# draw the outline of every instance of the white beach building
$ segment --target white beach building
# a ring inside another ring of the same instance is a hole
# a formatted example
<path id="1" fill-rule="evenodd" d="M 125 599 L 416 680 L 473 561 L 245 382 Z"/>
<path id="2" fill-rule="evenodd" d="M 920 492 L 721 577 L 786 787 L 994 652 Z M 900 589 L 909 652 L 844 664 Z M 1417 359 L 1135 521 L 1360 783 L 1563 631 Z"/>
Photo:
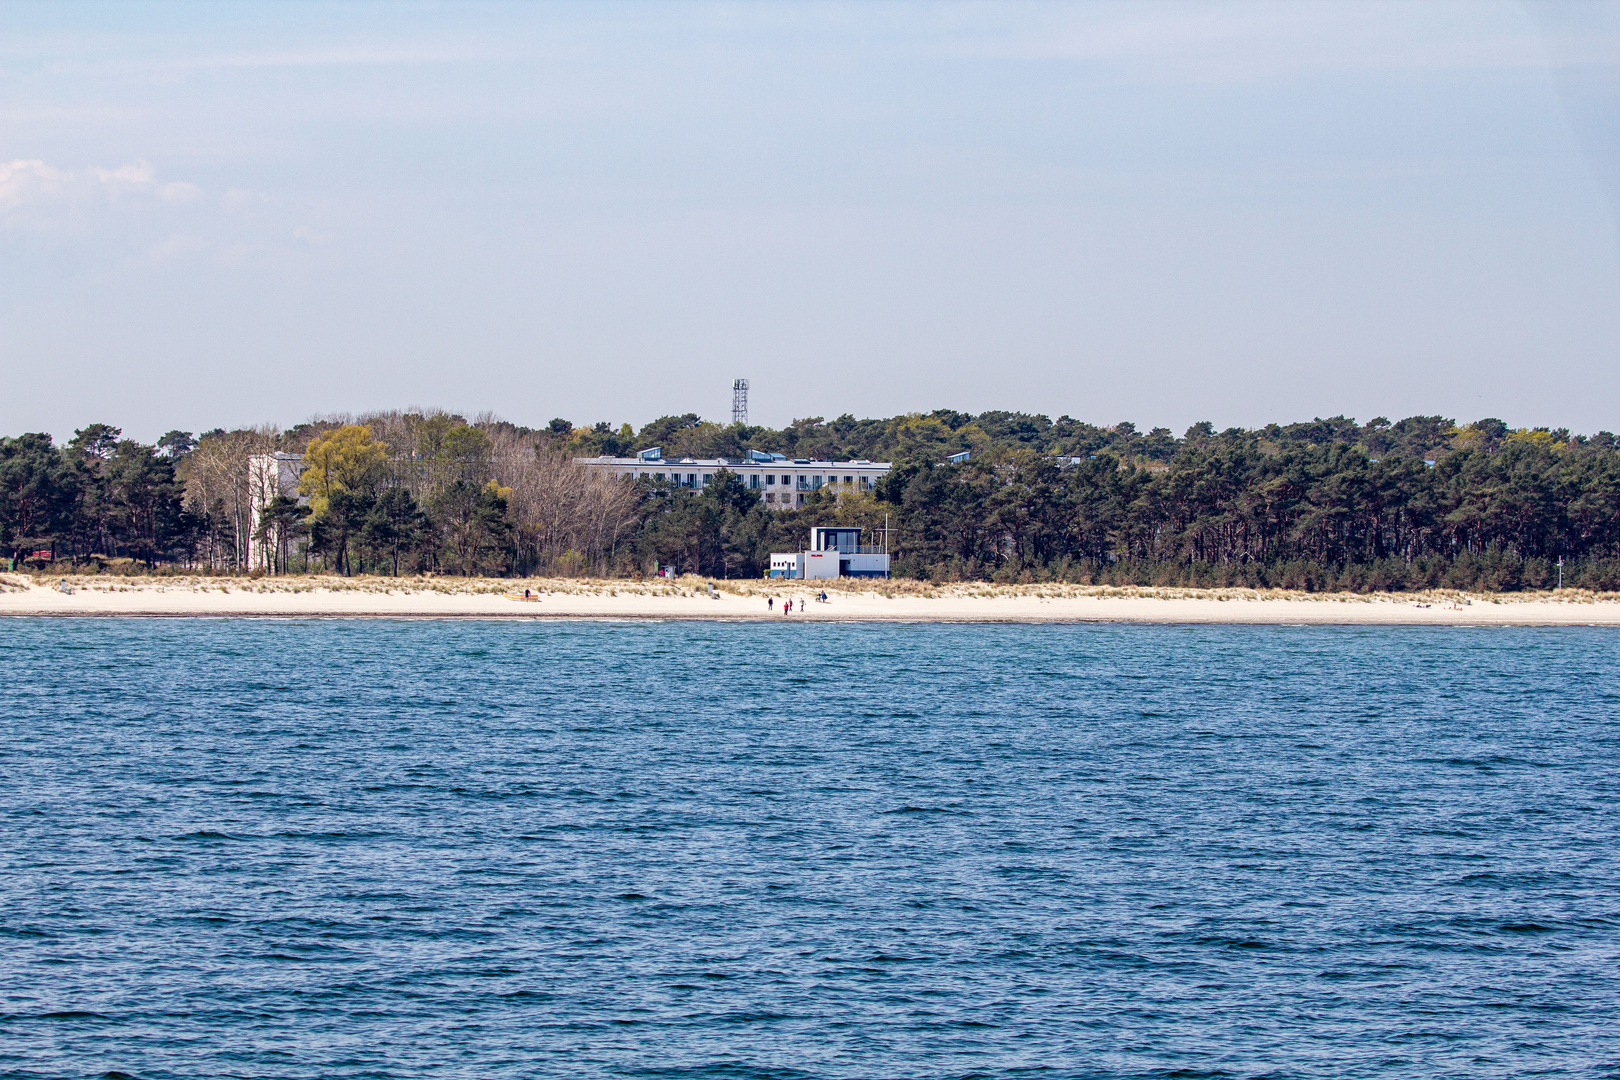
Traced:
<path id="1" fill-rule="evenodd" d="M 585 467 L 609 472 L 618 477 L 630 477 L 692 489 L 702 489 L 722 468 L 738 475 L 749 489 L 759 492 L 768 509 L 788 509 L 803 506 L 809 493 L 832 485 L 852 491 L 869 491 L 890 471 L 891 463 L 860 460 L 837 462 L 786 458 L 782 455 L 751 451 L 747 459 L 664 459 L 657 447 L 630 458 L 609 457 L 579 458 L 575 462 Z"/>
<path id="2" fill-rule="evenodd" d="M 307 501 L 297 493 L 297 486 L 304 467 L 302 455 L 277 452 L 249 456 L 248 461 L 249 495 L 252 530 L 257 533 L 262 511 L 277 496 L 296 497 L 301 504 Z M 280 540 L 272 527 L 267 534 L 254 538 L 248 547 L 248 570 L 270 569 L 270 553 L 276 550 Z"/>
<path id="3" fill-rule="evenodd" d="M 890 557 L 885 548 L 862 546 L 860 542 L 861 527 L 815 527 L 810 530 L 810 544 L 807 550 L 795 553 L 771 553 L 769 576 L 775 578 L 810 580 L 844 577 L 889 577 Z"/>

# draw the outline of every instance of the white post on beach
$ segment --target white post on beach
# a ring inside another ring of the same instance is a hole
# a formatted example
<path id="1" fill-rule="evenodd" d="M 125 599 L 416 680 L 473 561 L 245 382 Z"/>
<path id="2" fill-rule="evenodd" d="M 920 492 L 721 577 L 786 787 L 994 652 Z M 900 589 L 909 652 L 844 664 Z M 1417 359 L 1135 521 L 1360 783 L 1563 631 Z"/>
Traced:
<path id="1" fill-rule="evenodd" d="M 1560 555 L 1557 564 L 1558 572 L 1557 587 L 1558 591 L 1562 589 L 1562 574 L 1564 563 L 1564 559 L 1562 555 Z"/>

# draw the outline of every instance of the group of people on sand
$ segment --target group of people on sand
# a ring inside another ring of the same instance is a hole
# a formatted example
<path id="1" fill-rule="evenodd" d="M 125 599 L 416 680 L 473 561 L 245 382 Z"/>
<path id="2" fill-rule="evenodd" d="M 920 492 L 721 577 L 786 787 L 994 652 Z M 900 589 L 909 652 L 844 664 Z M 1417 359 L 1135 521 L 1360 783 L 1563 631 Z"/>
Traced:
<path id="1" fill-rule="evenodd" d="M 781 613 L 785 616 L 790 615 L 793 610 L 793 599 L 784 597 L 782 601 Z M 775 598 L 767 596 L 767 611 L 775 611 Z M 798 610 L 802 613 L 805 609 L 805 600 L 801 597 L 798 601 Z M 827 598 L 823 591 L 818 597 L 818 602 L 825 602 Z"/>

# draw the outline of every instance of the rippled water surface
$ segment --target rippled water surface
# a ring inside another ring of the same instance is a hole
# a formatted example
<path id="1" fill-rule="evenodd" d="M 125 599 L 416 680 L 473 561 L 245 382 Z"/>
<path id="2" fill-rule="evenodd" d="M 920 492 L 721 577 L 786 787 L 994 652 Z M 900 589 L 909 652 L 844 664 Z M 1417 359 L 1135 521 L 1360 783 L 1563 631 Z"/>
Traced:
<path id="1" fill-rule="evenodd" d="M 1619 634 L 1608 630 L 172 620 L 7 620 L 0 629 L 0 1072 L 13 1077 L 1050 1077 L 1620 1076 Z"/>

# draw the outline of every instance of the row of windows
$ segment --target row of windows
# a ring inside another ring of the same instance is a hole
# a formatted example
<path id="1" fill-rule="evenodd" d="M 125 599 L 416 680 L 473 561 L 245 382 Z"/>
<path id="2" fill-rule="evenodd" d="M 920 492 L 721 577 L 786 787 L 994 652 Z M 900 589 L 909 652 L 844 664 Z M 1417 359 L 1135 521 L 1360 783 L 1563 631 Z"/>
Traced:
<path id="1" fill-rule="evenodd" d="M 668 474 L 667 479 L 665 473 L 659 472 L 644 472 L 639 473 L 639 478 L 661 483 L 667 480 L 671 483 L 682 486 L 691 487 L 699 487 L 707 485 L 712 479 L 712 474 L 702 474 L 702 482 L 698 483 L 698 474 L 684 474 L 676 473 Z M 634 478 L 638 475 L 632 472 L 621 475 Z"/>
<path id="2" fill-rule="evenodd" d="M 765 487 L 783 486 L 788 487 L 796 486 L 799 491 L 817 490 L 825 484 L 838 484 L 840 479 L 838 475 L 788 474 L 765 474 L 762 479 Z M 667 481 L 680 486 L 695 488 L 705 486 L 712 481 L 714 475 L 707 473 L 701 474 L 689 473 L 672 473 L 667 475 Z M 640 478 L 660 482 L 666 482 L 666 473 L 644 471 L 639 473 Z M 756 490 L 761 488 L 761 474 L 749 474 L 749 488 Z M 861 476 L 858 483 L 862 490 L 868 490 L 874 485 L 871 477 Z M 853 476 L 842 476 L 842 484 L 854 485 L 858 479 Z M 626 473 L 633 477 L 638 474 Z"/>
<path id="3" fill-rule="evenodd" d="M 825 484 L 839 484 L 839 477 L 835 475 L 817 475 L 797 474 L 797 490 L 816 490 Z M 763 478 L 765 486 L 769 487 L 778 485 L 792 486 L 796 480 L 793 474 L 765 474 Z M 750 478 L 750 488 L 760 488 L 760 477 L 753 474 Z M 842 484 L 851 485 L 857 481 L 854 476 L 843 476 Z M 862 488 L 869 487 L 871 482 L 869 478 L 861 477 Z"/>

